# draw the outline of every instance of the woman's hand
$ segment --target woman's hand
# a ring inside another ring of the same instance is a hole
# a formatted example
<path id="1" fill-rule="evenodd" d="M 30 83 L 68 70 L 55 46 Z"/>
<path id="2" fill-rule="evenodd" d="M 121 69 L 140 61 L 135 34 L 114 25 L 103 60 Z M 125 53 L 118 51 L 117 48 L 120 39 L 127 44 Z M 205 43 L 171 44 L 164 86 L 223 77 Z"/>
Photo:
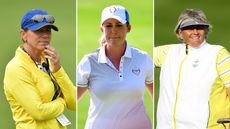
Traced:
<path id="1" fill-rule="evenodd" d="M 52 72 L 54 73 L 58 71 L 61 67 L 60 62 L 60 58 L 56 50 L 54 49 L 56 48 L 54 48 L 49 45 L 47 46 L 46 47 L 44 51 L 44 57 L 48 59 L 49 59 L 49 60 L 51 64 Z"/>

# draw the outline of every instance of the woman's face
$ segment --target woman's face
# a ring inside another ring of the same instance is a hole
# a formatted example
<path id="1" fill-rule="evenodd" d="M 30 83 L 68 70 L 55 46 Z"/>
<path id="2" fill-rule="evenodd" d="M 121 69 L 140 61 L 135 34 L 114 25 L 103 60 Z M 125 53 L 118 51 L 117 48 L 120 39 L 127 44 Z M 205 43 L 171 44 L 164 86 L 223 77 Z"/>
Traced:
<path id="1" fill-rule="evenodd" d="M 205 34 L 205 29 L 207 29 L 203 26 L 187 26 L 189 27 L 185 27 L 179 30 L 179 38 L 181 39 L 187 44 L 193 47 L 197 47 L 201 45 L 200 44 L 204 41 L 206 35 Z"/>
<path id="2" fill-rule="evenodd" d="M 30 30 L 24 31 L 21 33 L 22 37 L 25 42 L 29 47 L 31 49 L 35 51 L 43 51 L 46 47 L 46 46 L 50 44 L 51 38 L 51 28 L 50 26 L 46 26 L 39 29 L 40 30 L 32 31 Z"/>
<path id="3" fill-rule="evenodd" d="M 129 33 L 131 29 L 131 26 L 126 24 L 122 24 L 122 23 L 115 19 L 109 18 L 111 19 L 106 20 L 102 25 L 101 30 L 104 34 L 105 36 L 106 42 L 110 44 L 124 44 L 126 39 L 126 35 L 128 31 Z"/>

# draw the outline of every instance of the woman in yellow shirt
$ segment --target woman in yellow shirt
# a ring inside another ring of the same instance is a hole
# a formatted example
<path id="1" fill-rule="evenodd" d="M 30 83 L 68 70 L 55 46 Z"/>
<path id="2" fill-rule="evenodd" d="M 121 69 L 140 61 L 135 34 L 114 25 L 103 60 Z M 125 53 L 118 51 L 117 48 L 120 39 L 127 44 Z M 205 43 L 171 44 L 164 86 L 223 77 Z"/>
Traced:
<path id="1" fill-rule="evenodd" d="M 53 24 L 55 20 L 53 16 L 49 15 L 46 11 L 38 9 L 34 9 L 28 11 L 23 17 L 21 21 L 21 27 L 20 34 L 23 42 L 24 43 L 17 48 L 16 53 L 13 59 L 7 64 L 5 72 L 4 83 L 4 89 L 6 97 L 10 105 L 15 123 L 17 129 L 65 129 L 66 125 L 70 124 L 70 123 L 63 113 L 66 107 L 72 110 L 76 110 L 76 89 L 60 64 L 60 59 L 55 49 L 50 45 L 51 37 L 51 29 L 58 31 L 58 28 Z M 61 119 L 67 120 L 62 122 Z"/>

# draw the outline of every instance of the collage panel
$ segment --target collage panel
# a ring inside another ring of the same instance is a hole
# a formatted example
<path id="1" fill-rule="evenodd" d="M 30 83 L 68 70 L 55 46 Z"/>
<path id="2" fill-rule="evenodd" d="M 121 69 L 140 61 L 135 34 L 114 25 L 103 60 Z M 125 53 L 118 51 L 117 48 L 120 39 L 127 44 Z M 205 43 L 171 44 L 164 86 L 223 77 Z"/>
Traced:
<path id="1" fill-rule="evenodd" d="M 70 129 L 76 129 L 76 89 L 75 85 L 76 77 L 76 0 L 64 1 L 57 1 L 53 0 L 45 1 L 37 1 L 25 0 L 21 1 L 13 0 L 8 1 L 1 1 L 0 8 L 1 14 L 1 27 L 0 32 L 2 37 L 1 40 L 2 45 L 1 49 L 0 78 L 2 78 L 0 97 L 1 106 L 0 107 L 0 128 L 3 129 L 54 129 L 62 129 L 66 128 L 57 121 L 58 117 L 62 118 L 61 114 L 64 114 L 71 124 L 67 126 Z"/>
<path id="2" fill-rule="evenodd" d="M 229 2 L 225 3 L 218 1 L 210 1 L 206 0 L 200 1 L 185 1 L 179 0 L 175 1 L 169 0 L 155 0 L 154 12 L 154 33 L 155 31 L 154 39 L 155 49 L 154 47 L 153 57 L 155 65 L 155 87 L 154 91 L 155 97 L 155 104 L 154 108 L 155 116 L 155 129 L 176 129 L 195 128 L 199 129 L 203 128 L 214 129 L 226 129 L 230 128 L 230 87 L 229 83 L 230 79 L 230 73 L 228 72 L 230 69 L 229 50 L 230 52 L 229 35 L 230 32 L 228 24 L 230 20 L 229 7 Z M 225 123 L 225 127 L 221 123 Z"/>
<path id="3" fill-rule="evenodd" d="M 111 128 L 138 129 L 143 128 L 147 129 L 152 128 L 153 120 L 153 101 L 150 94 L 146 88 L 145 83 L 151 86 L 152 90 L 153 73 L 152 66 L 153 30 L 153 1 L 151 0 L 142 1 L 138 0 L 134 2 L 130 0 L 122 1 L 108 1 L 104 0 L 94 1 L 78 0 L 78 61 L 77 76 L 78 104 L 77 109 L 78 125 L 78 129 L 107 129 Z M 120 58 L 121 63 L 115 63 L 119 60 L 113 59 L 116 56 Z M 124 56 L 120 57 L 122 53 Z"/>

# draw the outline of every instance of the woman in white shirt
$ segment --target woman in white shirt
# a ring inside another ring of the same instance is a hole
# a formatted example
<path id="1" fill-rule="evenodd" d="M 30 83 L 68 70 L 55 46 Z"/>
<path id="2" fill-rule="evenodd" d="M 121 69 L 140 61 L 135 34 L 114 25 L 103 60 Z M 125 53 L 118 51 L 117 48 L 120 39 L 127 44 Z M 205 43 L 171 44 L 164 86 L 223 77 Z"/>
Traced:
<path id="1" fill-rule="evenodd" d="M 103 39 L 102 37 L 101 47 L 95 51 L 83 57 L 78 67 L 77 73 L 78 99 L 82 96 L 84 92 L 88 89 L 90 96 L 90 104 L 87 121 L 86 122 L 85 129 L 152 129 L 151 123 L 146 113 L 143 100 L 144 93 L 146 85 L 152 96 L 153 92 L 153 63 L 151 57 L 145 52 L 130 46 L 126 40 L 126 35 L 131 29 L 128 12 L 124 7 L 117 5 L 105 7 L 102 13 L 101 20 L 101 28 Z"/>
<path id="2" fill-rule="evenodd" d="M 194 9 L 186 9 L 179 17 L 175 30 L 176 36 L 183 42 L 178 44 L 173 44 L 156 47 L 154 51 L 154 61 L 156 66 L 161 67 L 160 85 L 160 89 L 157 113 L 157 129 L 219 129 L 223 126 L 216 123 L 219 118 L 225 118 L 230 117 L 230 71 L 230 56 L 228 52 L 224 47 L 207 43 L 206 39 L 211 27 L 211 26 L 202 10 Z"/>

